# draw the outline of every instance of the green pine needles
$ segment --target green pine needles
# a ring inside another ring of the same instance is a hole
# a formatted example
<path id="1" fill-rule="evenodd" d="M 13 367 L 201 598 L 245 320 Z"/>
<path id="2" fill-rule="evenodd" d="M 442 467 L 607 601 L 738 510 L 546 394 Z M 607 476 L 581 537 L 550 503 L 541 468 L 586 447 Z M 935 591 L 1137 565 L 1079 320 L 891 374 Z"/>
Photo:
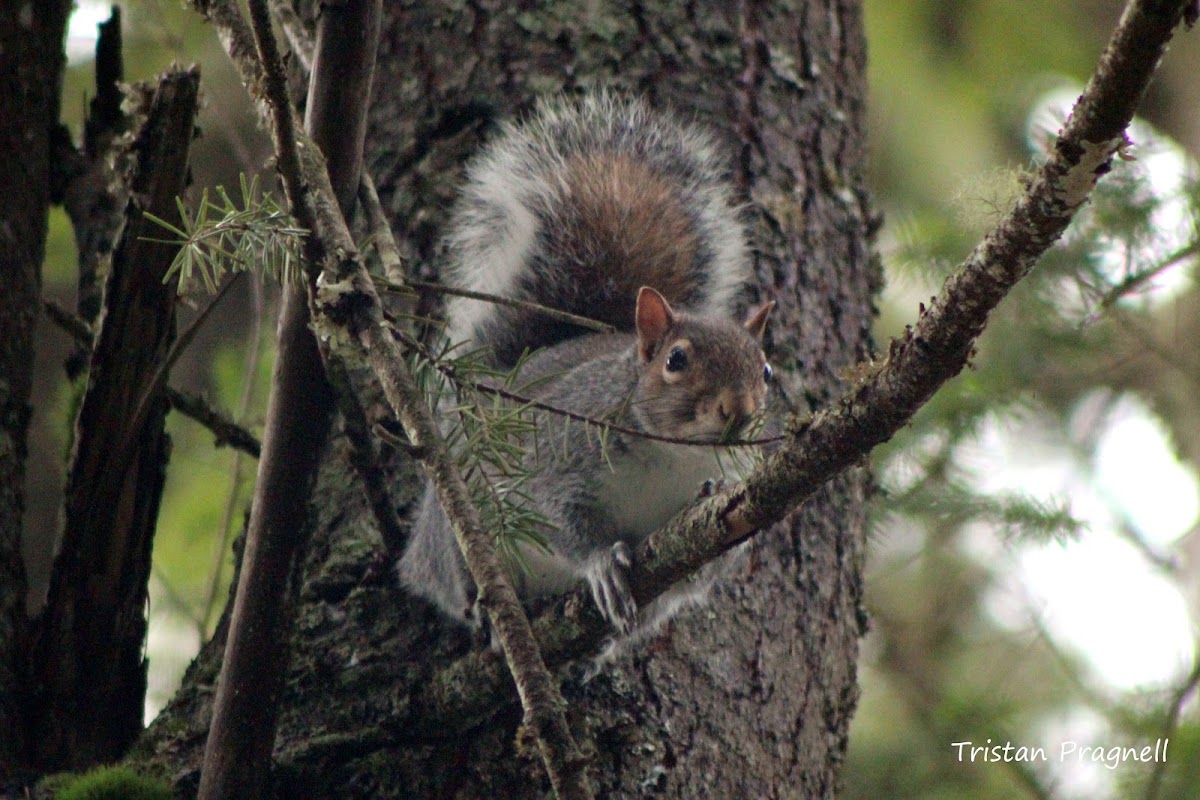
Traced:
<path id="1" fill-rule="evenodd" d="M 281 207 L 270 192 L 260 192 L 258 176 L 249 179 L 243 174 L 240 179 L 241 197 L 239 203 L 220 185 L 214 190 L 215 200 L 205 188 L 194 214 L 177 198 L 180 221 L 178 226 L 145 211 L 145 216 L 174 235 L 173 239 L 146 239 L 180 247 L 166 278 L 178 274 L 181 287 L 187 287 L 197 277 L 210 292 L 214 292 L 226 274 L 253 270 L 285 283 L 299 280 L 303 241 L 308 232 L 297 226 L 290 214 Z"/>
<path id="2" fill-rule="evenodd" d="M 530 547 L 549 552 L 546 532 L 551 524 L 537 511 L 525 489 L 538 471 L 525 460 L 529 448 L 537 450 L 537 426 L 533 406 L 488 391 L 487 387 L 496 387 L 517 395 L 530 387 L 513 387 L 514 378 L 524 362 L 523 358 L 511 372 L 493 369 L 484 362 L 482 352 L 455 353 L 451 347 L 435 354 L 422 347 L 414 348 L 413 372 L 435 411 L 443 422 L 443 435 L 458 464 L 474 503 L 479 510 L 484 529 L 494 533 L 494 545 L 511 572 L 526 570 L 525 548 Z"/>

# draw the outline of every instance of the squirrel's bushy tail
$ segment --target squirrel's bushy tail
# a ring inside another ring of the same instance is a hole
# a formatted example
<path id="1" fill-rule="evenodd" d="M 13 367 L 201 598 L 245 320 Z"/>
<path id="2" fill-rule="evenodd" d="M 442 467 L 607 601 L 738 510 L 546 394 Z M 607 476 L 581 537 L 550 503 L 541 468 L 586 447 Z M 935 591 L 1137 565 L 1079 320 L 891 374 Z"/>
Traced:
<path id="1" fill-rule="evenodd" d="M 732 317 L 739 290 L 751 277 L 743 218 L 731 194 L 728 167 L 705 132 L 648 109 L 642 102 L 602 93 L 577 100 L 560 98 L 541 103 L 530 120 L 503 126 L 498 137 L 469 165 L 463 195 L 450 220 L 445 281 L 454 286 L 529 301 L 607 322 L 622 330 L 632 330 L 635 294 L 645 284 L 657 289 L 675 306 L 698 314 Z M 498 363 L 512 365 L 524 350 L 551 345 L 582 333 L 580 328 L 541 315 L 484 302 L 455 298 L 448 303 L 449 336 L 472 347 L 488 342 Z"/>

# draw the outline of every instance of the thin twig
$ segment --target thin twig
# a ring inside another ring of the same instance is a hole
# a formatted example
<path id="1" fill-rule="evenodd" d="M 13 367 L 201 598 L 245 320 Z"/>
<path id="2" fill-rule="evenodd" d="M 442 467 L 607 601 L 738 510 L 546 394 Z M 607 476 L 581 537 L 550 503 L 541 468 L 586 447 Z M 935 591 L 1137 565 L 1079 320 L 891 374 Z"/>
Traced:
<path id="1" fill-rule="evenodd" d="M 214 434 L 216 446 L 228 445 L 257 459 L 261 453 L 261 443 L 259 439 L 224 413 L 197 395 L 168 387 L 164 390 L 172 408 L 208 429 Z"/>
<path id="2" fill-rule="evenodd" d="M 227 497 L 222 514 L 219 537 L 213 549 L 207 590 L 199 623 L 201 640 L 206 637 L 221 582 L 222 567 L 233 532 L 235 510 L 242 481 L 243 453 L 235 450 L 231 462 Z M 257 280 L 252 282 L 253 309 L 251 315 L 251 331 L 247 339 L 247 354 L 242 373 L 242 387 L 237 410 L 238 418 L 244 420 L 248 414 L 254 393 L 261 351 L 263 319 L 265 313 L 263 283 Z"/>
<path id="3" fill-rule="evenodd" d="M 1198 654 L 1191 672 L 1183 683 L 1176 691 L 1161 730 L 1159 739 L 1167 740 L 1173 736 L 1179 724 L 1184 707 L 1200 685 L 1200 654 Z M 1160 761 L 1156 761 L 1147 784 L 1146 800 L 1156 800 L 1159 796 L 1166 768 L 1166 757 Z"/>
<path id="4" fill-rule="evenodd" d="M 139 429 L 151 402 L 163 390 L 170 370 L 191 343 L 206 320 L 236 282 L 241 273 L 238 273 L 221 288 L 206 304 L 183 332 L 174 341 L 165 357 L 160 361 L 149 383 L 139 398 L 133 418 L 134 424 L 130 429 L 135 430 Z M 115 463 L 125 463 L 123 457 Z"/>
<path id="5" fill-rule="evenodd" d="M 1171 699 L 1171 707 L 1166 714 L 1162 729 L 1159 733 L 1159 739 L 1169 740 L 1180 725 L 1180 718 L 1183 714 L 1183 707 L 1193 695 L 1200 684 L 1200 658 L 1196 658 L 1192 671 L 1175 692 L 1175 697 Z M 1146 800 L 1157 800 L 1158 794 L 1163 787 L 1163 777 L 1166 773 L 1166 752 L 1163 759 L 1155 763 L 1146 786 Z"/>
<path id="6" fill-rule="evenodd" d="M 372 426 L 354 388 L 344 364 L 339 361 L 328 361 L 326 369 L 338 395 L 338 407 L 342 414 L 343 429 L 350 443 L 350 460 L 360 478 L 386 550 L 395 561 L 402 556 L 407 539 L 405 526 L 400 520 L 389 490 L 388 477 L 381 467 L 378 447 L 371 433 Z"/>
<path id="7" fill-rule="evenodd" d="M 615 327 L 609 324 L 528 301 L 524 301 L 450 286 L 444 284 L 408 279 L 400 284 L 376 278 L 376 284 L 387 291 L 393 292 L 408 293 L 413 289 L 483 301 L 491 303 L 534 312 L 547 318 L 572 324 L 601 333 L 615 333 Z"/>
<path id="8" fill-rule="evenodd" d="M 415 338 L 396 329 L 396 335 L 409 352 L 416 352 L 453 383 L 471 388 L 482 393 L 502 398 L 530 408 L 540 410 L 604 430 L 623 434 L 632 437 L 670 444 L 713 447 L 755 447 L 783 441 L 784 436 L 778 436 L 747 440 L 737 439 L 715 442 L 706 442 L 683 438 L 666 436 L 615 424 L 609 421 L 592 417 L 532 398 L 497 385 L 461 375 L 459 370 L 439 359 Z"/>
<path id="9" fill-rule="evenodd" d="M 288 0 L 271 0 L 270 4 L 271 12 L 288 42 L 292 52 L 299 60 L 306 73 L 311 72 L 314 54 L 314 36 L 305 23 Z"/>
<path id="10" fill-rule="evenodd" d="M 217 409 L 198 396 L 166 386 L 163 390 L 172 408 L 209 429 L 216 436 L 216 446 L 227 445 L 258 459 L 262 446 L 257 438 L 246 429 L 238 424 L 223 412 Z M 52 300 L 45 299 L 42 306 L 48 318 L 75 339 L 80 346 L 91 348 L 93 333 L 91 329 L 81 318 Z"/>
<path id="11" fill-rule="evenodd" d="M 384 286 L 390 291 L 404 291 L 404 284 L 417 285 L 406 277 L 402 255 L 383 210 L 374 182 L 365 170 L 361 179 L 358 197 L 360 205 L 366 210 L 370 239 L 383 267 L 387 282 Z M 377 285 L 383 283 L 377 280 Z"/>
<path id="12" fill-rule="evenodd" d="M 1120 282 L 1107 291 L 1100 301 L 1099 308 L 1105 309 L 1111 306 L 1124 296 L 1137 290 L 1159 275 L 1189 258 L 1200 253 L 1200 242 L 1193 242 L 1169 255 L 1157 264 L 1129 275 Z"/>
<path id="13" fill-rule="evenodd" d="M 48 318 L 72 337 L 77 343 L 86 348 L 90 348 L 93 344 L 94 332 L 89 324 L 76 314 L 63 307 L 54 300 L 43 299 L 43 308 Z"/>

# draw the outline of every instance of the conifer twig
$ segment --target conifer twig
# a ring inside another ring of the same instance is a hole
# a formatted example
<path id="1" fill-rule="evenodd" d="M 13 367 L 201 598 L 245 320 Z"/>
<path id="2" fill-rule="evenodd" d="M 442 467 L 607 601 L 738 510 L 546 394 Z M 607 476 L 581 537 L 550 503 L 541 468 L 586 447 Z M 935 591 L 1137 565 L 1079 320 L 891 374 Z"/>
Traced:
<path id="1" fill-rule="evenodd" d="M 449 286 L 445 284 L 408 279 L 399 284 L 391 280 L 385 281 L 376 279 L 376 285 L 390 292 L 409 292 L 413 289 L 477 300 L 527 311 L 531 311 L 550 319 L 576 325 L 586 329 L 601 333 L 613 333 L 615 329 L 613 325 L 579 315 L 566 312 L 534 302 L 521 300 Z"/>

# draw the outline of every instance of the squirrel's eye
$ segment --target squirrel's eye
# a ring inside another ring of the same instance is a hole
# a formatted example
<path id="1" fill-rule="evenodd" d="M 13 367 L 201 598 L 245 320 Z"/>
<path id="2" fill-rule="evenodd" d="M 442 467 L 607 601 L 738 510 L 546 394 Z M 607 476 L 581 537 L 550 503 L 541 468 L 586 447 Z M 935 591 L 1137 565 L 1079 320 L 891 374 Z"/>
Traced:
<path id="1" fill-rule="evenodd" d="M 679 372 L 685 369 L 688 363 L 688 357 L 686 351 L 681 346 L 675 346 L 670 351 L 667 356 L 665 365 L 668 372 Z"/>
<path id="2" fill-rule="evenodd" d="M 769 383 L 773 376 L 773 369 L 769 363 L 764 365 L 763 374 L 764 382 Z"/>

